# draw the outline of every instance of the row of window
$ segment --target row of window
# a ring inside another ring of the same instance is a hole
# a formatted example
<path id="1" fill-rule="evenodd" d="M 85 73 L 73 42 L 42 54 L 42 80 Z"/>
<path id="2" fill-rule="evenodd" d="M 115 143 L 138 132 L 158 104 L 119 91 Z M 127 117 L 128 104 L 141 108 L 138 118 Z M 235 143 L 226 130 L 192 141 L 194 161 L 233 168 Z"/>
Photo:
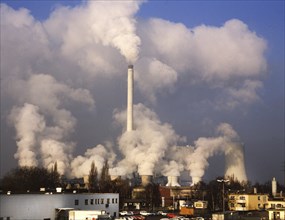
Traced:
<path id="1" fill-rule="evenodd" d="M 245 196 L 239 196 L 239 198 L 237 199 L 241 200 L 245 200 Z M 236 197 L 234 196 L 230 196 L 230 200 L 234 200 Z"/>
<path id="2" fill-rule="evenodd" d="M 241 203 L 240 205 L 239 203 L 237 207 L 240 207 L 245 208 L 246 206 L 246 204 L 245 203 Z M 230 203 L 230 207 L 233 208 L 235 207 L 235 204 L 234 203 Z"/>
<path id="3" fill-rule="evenodd" d="M 239 198 L 237 199 L 242 200 L 246 200 L 245 196 L 239 196 Z M 230 200 L 234 200 L 235 198 L 235 196 L 230 196 Z M 260 200 L 261 200 L 261 196 L 258 196 L 257 199 Z M 262 198 L 265 200 L 266 198 L 267 197 Z"/>
<path id="4" fill-rule="evenodd" d="M 118 198 L 114 198 L 110 199 L 111 198 L 103 199 L 105 198 L 101 198 L 97 199 L 85 199 L 84 201 L 85 205 L 92 205 L 107 204 L 117 204 L 118 202 Z M 75 205 L 79 205 L 79 199 L 75 199 L 74 202 Z M 105 202 L 106 200 L 106 204 Z"/>

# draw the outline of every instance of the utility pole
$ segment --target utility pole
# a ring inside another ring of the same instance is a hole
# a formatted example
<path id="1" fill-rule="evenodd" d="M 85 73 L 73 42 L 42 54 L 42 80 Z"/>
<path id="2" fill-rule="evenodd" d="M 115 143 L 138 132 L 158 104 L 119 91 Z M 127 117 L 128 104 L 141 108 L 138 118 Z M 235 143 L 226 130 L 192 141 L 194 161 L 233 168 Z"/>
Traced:
<path id="1" fill-rule="evenodd" d="M 226 182 L 229 182 L 229 180 L 225 179 L 217 179 L 217 183 L 218 182 L 222 183 L 222 192 L 223 206 L 223 214 L 225 211 L 225 195 L 224 186 Z"/>

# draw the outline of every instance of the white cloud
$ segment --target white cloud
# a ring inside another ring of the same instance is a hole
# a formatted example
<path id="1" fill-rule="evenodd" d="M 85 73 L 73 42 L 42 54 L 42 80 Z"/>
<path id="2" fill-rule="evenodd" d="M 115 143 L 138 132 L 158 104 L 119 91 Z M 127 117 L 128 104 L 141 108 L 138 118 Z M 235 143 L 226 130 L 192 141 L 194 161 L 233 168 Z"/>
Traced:
<path id="1" fill-rule="evenodd" d="M 22 149 L 22 142 L 27 144 L 26 152 L 33 164 L 37 164 L 39 159 L 47 168 L 57 161 L 61 173 L 65 172 L 71 160 L 73 176 L 84 175 L 92 160 L 98 160 L 98 167 L 107 158 L 114 160 L 113 149 L 99 145 L 86 151 L 85 155 L 72 158 L 74 144 L 71 137 L 76 128 L 77 119 L 73 113 L 73 105 L 86 104 L 92 111 L 96 105 L 93 96 L 105 96 L 112 89 L 100 84 L 100 91 L 95 94 L 90 92 L 92 87 L 101 83 L 100 79 L 105 77 L 119 87 L 122 83 L 115 80 L 127 73 L 127 62 L 135 62 L 135 78 L 138 90 L 152 104 L 158 102 L 158 94 L 173 91 L 185 79 L 184 85 L 206 84 L 205 89 L 219 105 L 233 108 L 242 104 L 250 104 L 259 99 L 257 90 L 263 87 L 260 77 L 266 69 L 265 52 L 266 42 L 247 27 L 245 23 L 236 19 L 228 21 L 221 27 L 203 25 L 189 28 L 182 24 L 155 18 L 137 23 L 135 16 L 142 2 L 136 1 L 117 2 L 101 1 L 89 1 L 73 8 L 63 7 L 56 8 L 47 20 L 42 23 L 33 18 L 26 9 L 15 10 L 1 3 L 1 75 L 3 82 L 5 99 L 11 101 L 8 112 L 15 106 L 11 114 L 19 141 L 18 148 Z M 135 108 L 135 131 L 123 134 L 118 140 L 119 148 L 124 158 L 117 161 L 118 169 L 113 170 L 127 174 L 137 170 L 142 174 L 151 174 L 158 170 L 166 175 L 177 175 L 187 165 L 198 179 L 202 177 L 208 162 L 208 157 L 214 154 L 214 149 L 206 152 L 206 156 L 200 156 L 199 151 L 208 150 L 204 145 L 213 145 L 216 149 L 233 137 L 229 134 L 211 138 L 198 138 L 195 144 L 196 150 L 192 147 L 180 148 L 176 146 L 178 142 L 186 141 L 178 135 L 170 124 L 162 123 L 155 112 L 139 103 Z M 185 154 L 196 155 L 204 164 L 198 169 L 194 158 L 192 163 L 182 158 Z M 121 124 L 125 125 L 125 111 L 115 113 L 115 119 Z M 35 127 L 20 128 L 22 123 L 35 120 Z M 112 97 L 108 100 L 102 101 L 102 109 L 106 108 L 106 102 L 111 103 L 116 99 Z M 174 152 L 170 158 L 165 154 L 168 150 Z M 29 109 L 29 114 L 22 114 Z M 38 150 L 35 143 L 40 143 Z M 196 93 L 199 101 L 200 94 Z M 16 157 L 20 159 L 18 151 Z M 39 131 L 34 131 L 39 127 Z"/>
<path id="2" fill-rule="evenodd" d="M 118 142 L 120 150 L 124 156 L 123 160 L 118 163 L 119 170 L 124 171 L 123 175 L 130 175 L 132 172 L 137 170 L 141 175 L 153 175 L 156 169 L 157 170 L 161 171 L 161 163 L 163 163 L 163 159 L 169 148 L 174 145 L 180 141 L 185 141 L 185 139 L 176 134 L 171 125 L 164 123 L 160 122 L 157 115 L 151 110 L 142 104 L 138 104 L 134 106 L 135 127 L 134 131 L 128 132 L 123 133 L 121 137 L 118 138 Z M 123 112 L 119 112 L 114 115 L 116 121 L 120 123 L 123 126 L 125 126 L 125 121 L 126 115 L 124 110 Z"/>
<path id="3" fill-rule="evenodd" d="M 261 100 L 258 94 L 258 91 L 263 88 L 263 84 L 261 81 L 257 80 L 244 80 L 239 88 L 238 86 L 234 87 L 226 88 L 222 97 L 220 97 L 215 108 L 219 109 L 228 110 L 234 109 L 238 107 L 242 107 L 244 110 L 248 106 L 253 103 Z"/>
<path id="4" fill-rule="evenodd" d="M 165 92 L 166 89 L 170 90 L 175 87 L 174 86 L 177 80 L 178 74 L 173 68 L 167 65 L 156 59 L 150 59 L 144 58 L 139 61 L 137 65 L 136 64 L 137 71 L 135 71 L 135 79 L 137 83 L 139 89 L 147 98 L 149 100 L 154 103 L 155 103 L 157 94 L 159 92 Z"/>
<path id="5" fill-rule="evenodd" d="M 183 73 L 190 71 L 192 75 L 199 75 L 202 79 L 211 80 L 217 78 L 221 80 L 226 80 L 232 77 L 240 77 L 257 76 L 265 71 L 266 63 L 264 56 L 264 52 L 266 48 L 266 42 L 248 29 L 248 27 L 242 21 L 235 19 L 227 21 L 222 27 L 218 27 L 202 25 L 190 29 L 186 28 L 183 24 L 166 21 L 159 19 L 151 19 L 142 29 L 144 30 L 143 35 L 148 43 L 144 49 L 144 56 L 148 56 L 157 57 L 168 65 L 173 67 L 176 70 Z"/>
<path id="6" fill-rule="evenodd" d="M 11 112 L 9 118 L 10 116 L 10 122 L 15 126 L 17 137 L 17 142 L 18 148 L 17 153 L 13 156 L 19 160 L 19 166 L 37 166 L 38 164 L 37 155 L 38 157 L 37 143 L 38 135 L 42 132 L 45 127 L 45 122 L 44 117 L 39 114 L 39 107 L 26 103 L 22 108 L 18 108 L 14 107 Z"/>

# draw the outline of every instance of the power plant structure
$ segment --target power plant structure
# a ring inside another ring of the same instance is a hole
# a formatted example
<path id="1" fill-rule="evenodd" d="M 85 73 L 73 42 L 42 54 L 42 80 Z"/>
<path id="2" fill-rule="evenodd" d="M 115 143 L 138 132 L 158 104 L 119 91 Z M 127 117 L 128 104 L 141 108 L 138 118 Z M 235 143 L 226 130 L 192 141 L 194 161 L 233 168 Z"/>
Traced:
<path id="1" fill-rule="evenodd" d="M 126 131 L 129 132 L 134 130 L 134 117 L 133 108 L 134 88 L 134 67 L 131 63 L 129 66 L 128 64 L 127 81 L 127 127 Z M 144 188 L 145 187 L 153 182 L 153 176 L 151 175 L 141 175 L 141 184 Z M 178 182 L 178 177 L 170 176 L 168 178 L 168 183 L 165 185 L 170 186 L 180 186 L 180 184 Z M 116 179 L 117 177 L 118 176 L 114 177 L 113 175 L 112 179 Z"/>
<path id="2" fill-rule="evenodd" d="M 227 151 L 225 151 L 225 177 L 230 177 L 234 175 L 237 180 L 241 181 L 245 181 L 247 180 L 244 163 L 244 146 L 237 143 L 229 145 Z M 127 109 L 126 132 L 130 132 L 135 130 L 134 125 L 134 94 L 134 64 L 129 64 L 127 72 Z M 179 182 L 178 176 L 168 176 L 166 186 L 169 187 L 180 187 L 181 185 Z M 142 186 L 146 186 L 154 181 L 153 176 L 149 175 L 142 175 L 140 172 L 141 184 Z M 192 176 L 192 182 L 191 186 L 197 184 L 201 179 L 198 177 Z M 112 177 L 113 179 L 118 177 Z"/>
<path id="3" fill-rule="evenodd" d="M 127 99 L 127 131 L 132 131 L 133 129 L 133 102 L 134 84 L 134 70 L 133 65 L 129 65 L 128 68 L 128 82 Z"/>
<path id="4" fill-rule="evenodd" d="M 173 187 L 180 187 L 181 186 L 178 181 L 178 177 L 176 176 L 169 176 L 167 177 L 168 181 L 166 185 L 166 186 Z"/>

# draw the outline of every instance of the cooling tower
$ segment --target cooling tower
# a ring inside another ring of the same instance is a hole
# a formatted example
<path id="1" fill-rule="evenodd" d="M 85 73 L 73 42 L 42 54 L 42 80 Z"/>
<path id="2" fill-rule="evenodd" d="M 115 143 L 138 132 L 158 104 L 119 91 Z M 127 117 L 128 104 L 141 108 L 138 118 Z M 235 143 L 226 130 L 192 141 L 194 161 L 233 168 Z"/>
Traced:
<path id="1" fill-rule="evenodd" d="M 113 181 L 120 178 L 120 176 L 118 175 L 110 175 L 111 180 Z"/>
<path id="2" fill-rule="evenodd" d="M 141 178 L 142 186 L 147 186 L 147 185 L 152 183 L 152 177 L 153 179 L 152 175 L 141 175 Z"/>
<path id="3" fill-rule="evenodd" d="M 168 184 L 167 182 L 166 186 L 174 186 L 172 187 L 176 186 L 180 186 L 180 184 L 178 182 L 178 177 L 176 176 L 168 176 L 167 178 L 168 180 Z"/>
<path id="4" fill-rule="evenodd" d="M 192 179 L 192 181 L 191 186 L 192 186 L 199 183 L 201 180 L 201 179 L 202 178 L 193 176 Z"/>
<path id="5" fill-rule="evenodd" d="M 127 100 L 127 131 L 132 131 L 133 129 L 133 88 L 134 74 L 133 65 L 129 65 L 128 68 L 128 83 Z"/>
<path id="6" fill-rule="evenodd" d="M 247 177 L 245 169 L 244 158 L 244 146 L 239 143 L 235 143 L 231 144 L 225 153 L 225 176 L 228 177 L 233 178 L 241 182 L 242 181 L 247 181 Z"/>

